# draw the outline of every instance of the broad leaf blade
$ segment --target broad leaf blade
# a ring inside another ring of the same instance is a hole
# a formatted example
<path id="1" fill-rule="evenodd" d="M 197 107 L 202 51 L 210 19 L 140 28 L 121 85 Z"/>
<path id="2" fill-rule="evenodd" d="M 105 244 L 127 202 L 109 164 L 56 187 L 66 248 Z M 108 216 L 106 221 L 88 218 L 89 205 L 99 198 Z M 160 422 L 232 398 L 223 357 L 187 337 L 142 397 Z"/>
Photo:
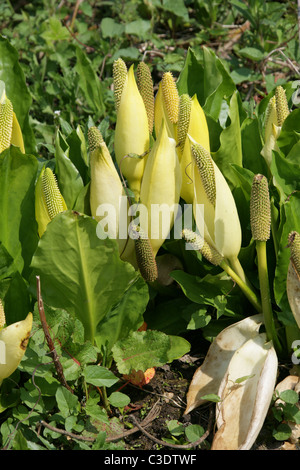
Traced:
<path id="1" fill-rule="evenodd" d="M 58 215 L 48 224 L 47 229 L 40 241 L 32 262 L 32 267 L 36 275 L 40 275 L 43 299 L 50 306 L 63 308 L 77 316 L 84 326 L 86 339 L 94 340 L 97 325 L 121 298 L 131 282 L 136 278 L 136 272 L 130 264 L 122 262 L 119 257 L 117 243 L 113 240 L 108 239 L 100 240 L 96 234 L 97 223 L 93 218 L 73 212 L 67 211 Z"/>
<path id="2" fill-rule="evenodd" d="M 38 239 L 37 230 L 37 225 L 35 219 L 34 188 L 38 165 L 37 160 L 34 156 L 22 154 L 18 148 L 12 146 L 0 155 L 0 211 L 1 215 L 0 226 L 0 240 L 14 260 L 16 268 L 26 276 L 28 273 L 28 267 L 31 261 L 31 257 L 36 247 Z"/>

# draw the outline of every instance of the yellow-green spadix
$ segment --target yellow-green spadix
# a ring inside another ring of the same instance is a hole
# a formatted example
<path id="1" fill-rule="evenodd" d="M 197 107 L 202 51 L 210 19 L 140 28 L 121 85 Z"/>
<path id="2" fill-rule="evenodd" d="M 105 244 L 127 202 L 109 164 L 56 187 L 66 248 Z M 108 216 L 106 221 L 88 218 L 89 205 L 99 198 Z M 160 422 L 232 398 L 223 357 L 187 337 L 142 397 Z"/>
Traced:
<path id="1" fill-rule="evenodd" d="M 225 178 L 213 160 L 209 152 L 201 145 L 190 138 L 192 155 L 195 163 L 193 172 L 194 190 L 194 196 L 193 207 L 194 215 L 200 235 L 225 258 L 231 263 L 235 262 L 240 251 L 241 245 L 241 229 L 240 222 L 234 198 Z"/>
<path id="2" fill-rule="evenodd" d="M 64 199 L 59 189 L 56 178 L 52 170 L 48 167 L 43 167 L 37 180 L 35 192 L 35 214 L 38 225 L 38 232 L 40 237 L 42 236 L 46 229 L 49 222 L 59 213 L 68 210 Z"/>
<path id="3" fill-rule="evenodd" d="M 29 313 L 25 319 L 7 326 L 0 330 L 0 386 L 4 379 L 10 376 L 18 367 L 23 357 L 27 347 L 32 327 L 32 322 L 33 318 L 32 313 Z"/>
<path id="4" fill-rule="evenodd" d="M 165 123 L 169 137 L 173 138 L 177 141 L 177 125 L 179 113 L 179 95 L 176 83 L 171 72 L 165 72 L 163 75 L 162 80 L 160 81 L 157 93 L 155 97 L 154 110 L 154 123 L 156 136 L 158 136 L 163 122 Z"/>
<path id="5" fill-rule="evenodd" d="M 264 145 L 262 149 L 261 154 L 265 159 L 269 167 L 272 160 L 272 150 L 279 151 L 277 140 L 281 132 L 282 125 L 289 114 L 288 101 L 287 103 L 286 92 L 282 86 L 277 86 L 275 90 L 275 94 L 269 100 L 265 114 Z"/>
<path id="6" fill-rule="evenodd" d="M 287 279 L 287 295 L 291 310 L 298 326 L 300 329 L 300 236 L 297 231 L 293 231 L 289 233 L 288 241 L 288 245 L 291 252 L 291 256 L 290 261 L 288 266 Z"/>
<path id="7" fill-rule="evenodd" d="M 117 163 L 122 174 L 127 180 L 130 188 L 135 194 L 137 201 L 139 197 L 141 181 L 149 148 L 149 132 L 148 117 L 143 99 L 138 89 L 134 73 L 134 66 L 132 65 L 128 71 L 125 81 L 123 85 L 118 108 L 115 132 L 114 149 Z M 132 157 L 133 153 L 141 158 Z"/>
<path id="8" fill-rule="evenodd" d="M 6 94 L 4 89 L 0 101 L 0 153 L 12 145 L 19 147 L 22 153 L 25 153 L 24 143 L 22 134 L 20 126 L 16 115 L 13 109 L 12 102 L 8 99 Z"/>
<path id="9" fill-rule="evenodd" d="M 155 142 L 148 157 L 146 164 L 142 182 L 140 203 L 148 209 L 146 214 L 142 213 L 140 218 L 142 230 L 148 234 L 155 256 L 164 241 L 168 236 L 172 227 L 177 211 L 180 197 L 181 183 L 181 175 L 179 162 L 176 150 L 176 143 L 174 139 L 169 138 L 165 124 L 163 122 L 158 138 Z"/>
<path id="10" fill-rule="evenodd" d="M 203 110 L 195 94 L 191 99 L 187 94 L 180 95 L 179 114 L 177 128 L 177 139 L 179 146 L 179 151 L 178 151 L 181 168 L 182 178 L 182 183 L 181 196 L 187 204 L 192 204 L 194 197 L 193 172 L 193 159 L 191 153 L 191 148 L 188 136 L 201 145 L 210 153 L 210 146 L 209 133 L 206 118 Z"/>

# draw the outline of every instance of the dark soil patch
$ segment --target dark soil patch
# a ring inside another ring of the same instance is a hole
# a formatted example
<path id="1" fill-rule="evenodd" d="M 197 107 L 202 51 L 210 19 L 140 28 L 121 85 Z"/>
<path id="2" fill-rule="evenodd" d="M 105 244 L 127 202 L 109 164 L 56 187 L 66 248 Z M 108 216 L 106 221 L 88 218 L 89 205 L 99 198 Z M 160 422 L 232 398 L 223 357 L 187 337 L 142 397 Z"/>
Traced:
<path id="1" fill-rule="evenodd" d="M 194 355 L 187 355 L 171 364 L 157 369 L 154 377 L 149 384 L 141 388 L 128 384 L 121 390 L 131 398 L 131 402 L 123 416 L 119 414 L 118 418 L 124 423 L 124 429 L 128 429 L 128 423 L 134 426 L 133 416 L 139 424 L 150 414 L 153 407 L 157 405 L 157 411 L 148 425 L 144 429 L 150 436 L 139 430 L 124 438 L 126 449 L 131 450 L 173 450 L 180 449 L 180 446 L 190 444 L 182 435 L 176 439 L 172 438 L 167 426 L 168 421 L 176 420 L 185 427 L 191 424 L 198 424 L 208 433 L 204 441 L 196 447 L 190 447 L 193 451 L 209 450 L 215 431 L 215 404 L 209 403 L 193 410 L 188 415 L 184 415 L 186 404 L 186 395 L 193 376 L 196 370 L 203 362 L 205 355 L 199 351 Z M 278 450 L 284 442 L 276 441 L 272 435 L 274 427 L 274 420 L 271 409 L 263 427 L 254 445 L 252 450 Z M 279 367 L 279 380 L 289 374 L 286 365 Z M 164 439 L 169 440 L 163 444 Z"/>
<path id="2" fill-rule="evenodd" d="M 132 415 L 140 423 L 150 413 L 154 406 L 157 406 L 157 413 L 151 423 L 144 428 L 153 438 L 148 437 L 145 433 L 138 431 L 125 438 L 124 441 L 128 450 L 159 450 L 163 447 L 171 449 L 174 445 L 184 445 L 189 444 L 183 437 L 173 440 L 173 444 L 166 442 L 164 446 L 156 440 L 172 439 L 171 435 L 167 427 L 167 422 L 173 420 L 180 422 L 184 426 L 191 424 L 199 424 L 207 431 L 210 410 L 210 405 L 203 406 L 201 410 L 197 409 L 185 416 L 184 413 L 186 406 L 186 396 L 190 382 L 196 369 L 202 363 L 203 358 L 196 358 L 188 355 L 180 360 L 173 361 L 171 365 L 167 365 L 157 369 L 154 377 L 149 384 L 145 386 L 141 389 L 130 384 L 121 390 L 131 398 L 130 406 L 126 409 L 126 414 L 123 418 L 124 422 L 135 424 L 132 420 Z M 207 443 L 211 441 L 210 435 L 203 445 L 197 447 L 198 450 L 207 448 Z"/>

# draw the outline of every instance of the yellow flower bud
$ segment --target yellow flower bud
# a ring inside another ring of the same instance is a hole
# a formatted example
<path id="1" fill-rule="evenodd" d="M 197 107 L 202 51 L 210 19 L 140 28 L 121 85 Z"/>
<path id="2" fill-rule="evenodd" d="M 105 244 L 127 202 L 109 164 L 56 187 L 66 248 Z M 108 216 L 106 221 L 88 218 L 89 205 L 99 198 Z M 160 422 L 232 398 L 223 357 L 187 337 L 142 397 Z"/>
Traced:
<path id="1" fill-rule="evenodd" d="M 143 99 L 138 89 L 135 78 L 133 65 L 128 72 L 123 88 L 118 109 L 117 116 L 114 145 L 116 160 L 122 174 L 127 180 L 130 188 L 135 194 L 137 201 L 139 197 L 141 181 L 145 165 L 146 158 L 131 158 L 128 154 L 144 155 L 149 149 L 149 135 L 148 118 Z"/>
<path id="2" fill-rule="evenodd" d="M 90 173 L 91 177 L 90 184 L 90 202 L 91 214 L 100 224 L 107 237 L 114 239 L 118 242 L 120 255 L 122 255 L 128 238 L 119 239 L 120 210 L 125 210 L 127 219 L 128 204 L 126 199 L 126 206 L 119 208 L 123 198 L 126 198 L 126 194 L 120 178 L 109 151 L 98 128 L 96 127 L 91 127 L 88 132 L 88 136 L 90 152 Z M 132 243 L 131 249 L 134 248 Z M 128 225 L 128 221 L 125 223 Z"/>
<path id="3" fill-rule="evenodd" d="M 59 213 L 67 210 L 67 207 L 63 197 L 59 189 L 55 175 L 50 168 L 43 167 L 36 184 L 35 197 L 35 214 L 38 225 L 39 236 L 42 236 L 49 222 Z"/>
<path id="4" fill-rule="evenodd" d="M 265 121 L 265 125 L 264 146 L 261 152 L 267 163 L 270 166 L 272 159 L 272 150 L 279 151 L 279 148 L 276 142 L 280 134 L 282 126 L 285 120 L 289 114 L 289 110 L 285 90 L 281 86 L 277 86 L 275 90 L 275 94 L 270 99 L 266 111 Z"/>
<path id="5" fill-rule="evenodd" d="M 193 206 L 194 215 L 200 235 L 225 258 L 229 260 L 233 260 L 237 258 L 241 247 L 241 229 L 240 222 L 235 202 L 233 196 L 226 180 L 206 149 L 196 142 L 191 141 L 191 149 L 193 157 L 195 161 L 193 179 L 195 192 Z"/>
<path id="6" fill-rule="evenodd" d="M 191 104 L 188 122 L 188 126 L 185 135 L 182 139 L 181 145 L 179 151 L 179 155 L 182 177 L 182 183 L 181 196 L 187 204 L 192 204 L 194 197 L 193 172 L 191 149 L 188 135 L 198 143 L 202 145 L 210 153 L 210 148 L 209 133 L 206 118 L 203 110 L 199 103 L 196 94 L 191 99 Z M 178 135 L 182 127 L 184 127 L 184 123 L 181 122 L 187 119 L 182 116 L 183 112 L 179 112 L 178 127 Z M 181 103 L 183 99 L 181 95 Z"/>
<path id="7" fill-rule="evenodd" d="M 23 357 L 27 347 L 32 326 L 33 315 L 30 312 L 24 320 L 14 323 L 4 328 L 0 332 L 0 338 L 1 352 L 4 353 L 2 358 L 2 353 L 0 358 L 0 385 L 3 380 L 11 375 L 18 367 Z"/>
<path id="8" fill-rule="evenodd" d="M 180 197 L 181 183 L 181 178 L 180 167 L 176 149 L 176 142 L 168 136 L 166 125 L 163 123 L 160 133 L 148 157 L 142 182 L 140 202 L 147 208 L 147 221 L 141 217 L 141 227 L 148 234 L 155 256 L 172 228 L 177 211 Z M 168 216 L 163 217 L 163 211 L 164 207 L 168 212 Z M 146 224 L 148 231 L 143 228 Z"/>

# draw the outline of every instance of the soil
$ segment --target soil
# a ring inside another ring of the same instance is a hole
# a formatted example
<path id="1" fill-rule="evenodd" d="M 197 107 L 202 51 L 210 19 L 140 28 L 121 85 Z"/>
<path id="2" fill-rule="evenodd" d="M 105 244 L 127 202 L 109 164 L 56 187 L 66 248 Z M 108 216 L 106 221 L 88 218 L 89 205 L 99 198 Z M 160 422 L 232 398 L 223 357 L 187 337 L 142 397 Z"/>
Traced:
<path id="1" fill-rule="evenodd" d="M 192 352 L 182 358 L 160 368 L 156 368 L 156 373 L 151 382 L 141 388 L 128 384 L 121 390 L 131 397 L 131 404 L 126 408 L 124 416 L 119 414 L 118 418 L 128 424 L 135 425 L 135 432 L 123 438 L 127 450 L 172 450 L 181 449 L 185 446 L 190 444 L 183 435 L 173 438 L 168 429 L 167 424 L 169 420 L 176 420 L 185 427 L 191 424 L 197 424 L 203 427 L 205 434 L 205 440 L 195 447 L 189 447 L 193 450 L 209 450 L 215 431 L 215 405 L 211 403 L 205 404 L 184 415 L 186 404 L 186 395 L 193 376 L 196 370 L 202 363 L 204 359 L 204 353 Z M 270 410 L 270 415 L 266 418 L 265 423 L 254 445 L 252 450 L 278 450 L 282 449 L 293 450 L 300 450 L 297 446 L 275 440 L 271 433 L 274 427 L 274 420 Z M 286 366 L 279 367 L 279 375 L 287 375 Z M 141 423 L 144 430 L 136 428 L 137 423 Z M 148 416 L 150 422 L 144 427 L 145 420 Z M 128 425 L 123 428 L 128 430 Z M 154 410 L 154 416 L 151 415 Z"/>

